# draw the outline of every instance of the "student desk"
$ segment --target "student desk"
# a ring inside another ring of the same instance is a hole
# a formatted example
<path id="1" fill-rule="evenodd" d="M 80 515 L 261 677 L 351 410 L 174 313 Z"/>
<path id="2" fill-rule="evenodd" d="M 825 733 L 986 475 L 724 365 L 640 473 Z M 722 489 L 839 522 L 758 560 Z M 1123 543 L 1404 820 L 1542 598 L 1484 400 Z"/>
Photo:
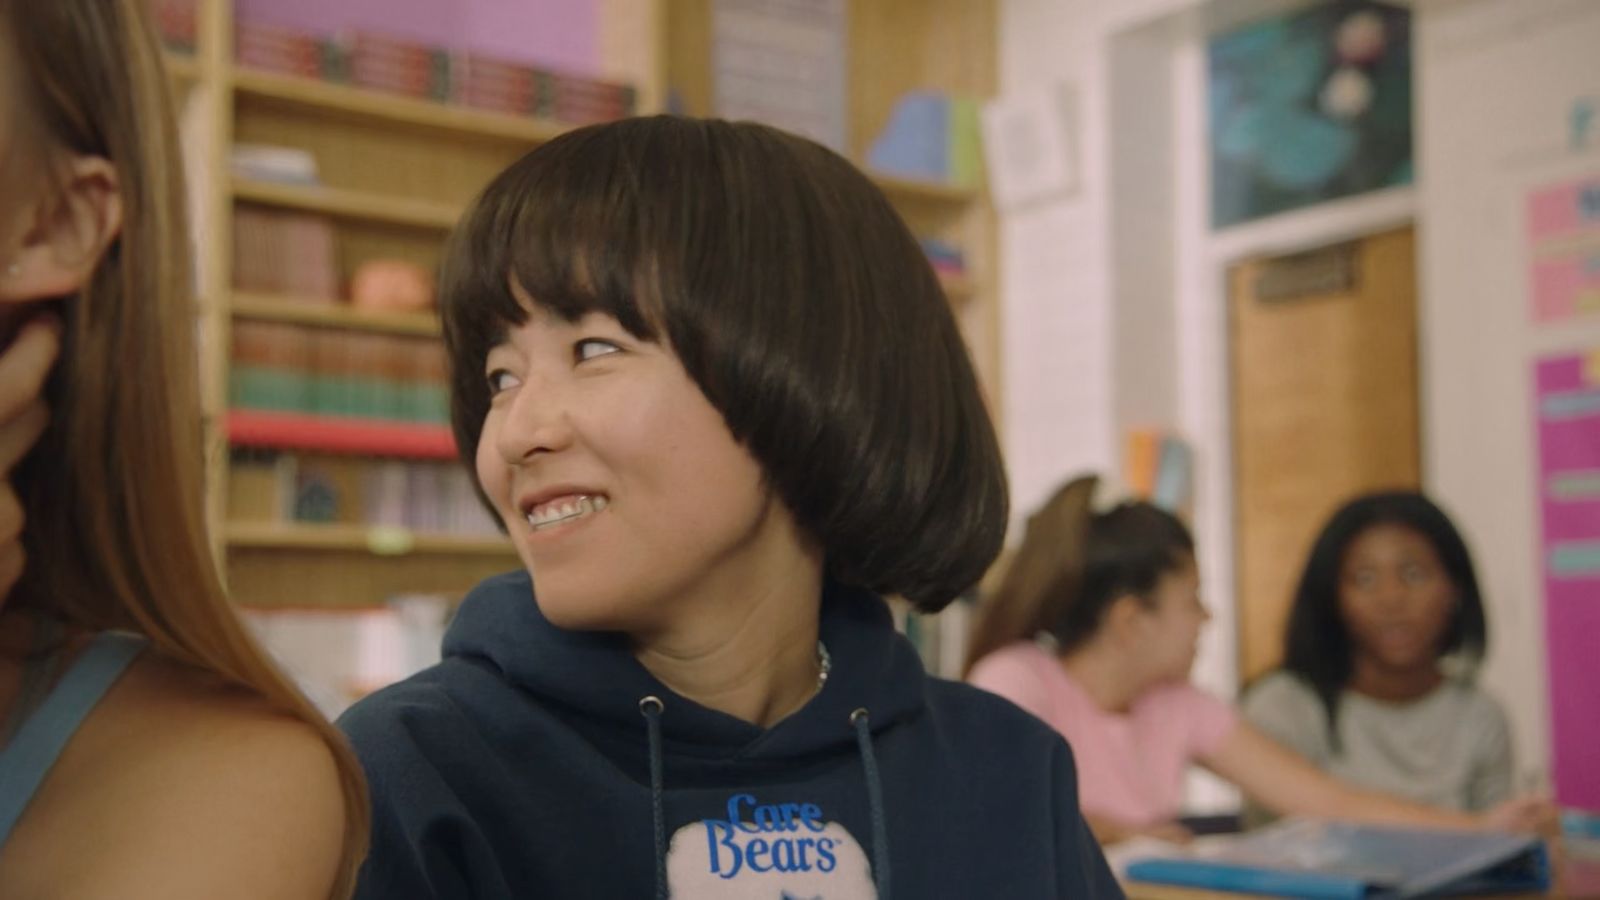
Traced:
<path id="1" fill-rule="evenodd" d="M 1600 858 L 1563 853 L 1560 848 L 1553 848 L 1553 863 L 1556 869 L 1556 883 L 1547 893 L 1494 894 L 1492 900 L 1600 900 Z M 1130 900 L 1244 900 L 1248 898 L 1261 899 L 1265 896 L 1184 888 L 1138 882 L 1124 881 L 1123 886 Z"/>
<path id="2" fill-rule="evenodd" d="M 1251 900 L 1269 900 L 1265 895 L 1247 894 L 1190 889 L 1133 882 L 1123 884 L 1129 900 Z M 1493 900 L 1547 900 L 1551 898 L 1561 898 L 1594 897 L 1594 894 L 1567 894 L 1553 891 L 1545 894 L 1495 894 Z"/>

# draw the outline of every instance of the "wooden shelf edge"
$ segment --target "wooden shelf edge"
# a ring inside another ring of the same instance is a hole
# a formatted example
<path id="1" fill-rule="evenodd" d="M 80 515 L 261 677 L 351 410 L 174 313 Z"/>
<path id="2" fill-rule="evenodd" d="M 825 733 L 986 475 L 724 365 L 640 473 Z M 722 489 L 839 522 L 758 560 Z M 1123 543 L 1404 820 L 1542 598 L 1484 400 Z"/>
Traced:
<path id="1" fill-rule="evenodd" d="M 262 205 L 322 213 L 339 218 L 443 231 L 453 228 L 462 213 L 460 208 L 448 204 L 399 198 L 378 194 L 321 186 L 307 186 L 266 182 L 236 178 L 231 181 L 233 197 L 240 201 Z"/>
<path id="2" fill-rule="evenodd" d="M 236 95 L 321 111 L 349 114 L 427 130 L 530 144 L 544 143 L 575 127 L 542 119 L 517 116 L 386 93 L 379 91 L 237 66 L 231 73 L 231 82 Z"/>
<path id="3" fill-rule="evenodd" d="M 976 201 L 980 193 L 975 188 L 903 177 L 868 171 L 868 175 L 879 188 L 892 199 L 949 205 L 965 205 Z"/>
<path id="4" fill-rule="evenodd" d="M 411 336 L 438 337 L 442 332 L 437 316 L 423 313 L 373 313 L 356 309 L 344 303 L 309 301 L 286 295 L 261 294 L 249 292 L 233 292 L 229 307 L 236 318 L 304 325 L 308 326 Z"/>
<path id="5" fill-rule="evenodd" d="M 515 556 L 515 550 L 505 538 L 427 534 L 399 528 L 352 525 L 323 525 L 288 523 L 257 523 L 231 522 L 225 526 L 225 542 L 230 549 L 266 550 L 290 552 L 351 552 L 382 556 L 416 555 Z"/>
<path id="6" fill-rule="evenodd" d="M 163 51 L 164 63 L 169 77 L 181 84 L 194 83 L 199 81 L 201 77 L 200 65 L 194 54 L 187 52 L 168 49 Z"/>

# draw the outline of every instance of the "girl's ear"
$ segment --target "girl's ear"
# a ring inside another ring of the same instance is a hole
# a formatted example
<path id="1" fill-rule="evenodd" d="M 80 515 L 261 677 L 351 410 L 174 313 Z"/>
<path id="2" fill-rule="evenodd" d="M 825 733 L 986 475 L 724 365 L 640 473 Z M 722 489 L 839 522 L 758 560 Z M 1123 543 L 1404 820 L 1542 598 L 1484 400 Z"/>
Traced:
<path id="1" fill-rule="evenodd" d="M 1124 594 L 1112 602 L 1106 609 L 1100 628 L 1102 632 L 1110 635 L 1136 637 L 1138 629 L 1150 612 L 1144 603 L 1134 594 Z"/>
<path id="2" fill-rule="evenodd" d="M 79 157 L 68 163 L 65 180 L 53 190 L 45 191 L 28 216 L 30 221 L 18 252 L 0 266 L 0 303 L 22 303 L 64 297 L 78 292 L 88 281 L 122 228 L 123 212 L 119 181 L 113 164 L 101 157 Z"/>

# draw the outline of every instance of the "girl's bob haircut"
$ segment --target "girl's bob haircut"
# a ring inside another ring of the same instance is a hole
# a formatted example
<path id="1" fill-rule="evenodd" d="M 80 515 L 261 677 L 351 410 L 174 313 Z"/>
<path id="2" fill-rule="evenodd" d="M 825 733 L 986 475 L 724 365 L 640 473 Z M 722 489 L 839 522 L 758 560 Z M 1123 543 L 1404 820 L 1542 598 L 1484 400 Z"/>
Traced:
<path id="1" fill-rule="evenodd" d="M 920 245 L 876 186 L 845 159 L 816 143 L 758 124 L 657 115 L 578 129 L 543 145 L 516 162 L 485 189 L 452 236 L 442 271 L 441 308 L 450 360 L 453 428 L 462 457 L 471 467 L 490 400 L 483 367 L 487 353 L 530 316 L 512 288 L 567 322 L 592 312 L 613 316 L 632 335 L 670 347 L 737 439 L 756 457 L 770 485 L 824 552 L 827 575 L 844 583 L 907 598 L 924 611 L 936 611 L 977 582 L 1000 550 L 1008 515 L 1007 485 L 996 437 L 953 314 Z"/>

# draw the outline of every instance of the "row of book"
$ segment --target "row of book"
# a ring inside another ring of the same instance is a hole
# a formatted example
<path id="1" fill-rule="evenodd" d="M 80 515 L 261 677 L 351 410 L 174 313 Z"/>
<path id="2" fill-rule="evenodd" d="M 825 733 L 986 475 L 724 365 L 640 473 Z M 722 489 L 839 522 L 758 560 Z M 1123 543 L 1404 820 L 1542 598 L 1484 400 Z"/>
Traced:
<path id="1" fill-rule="evenodd" d="M 955 680 L 962 680 L 964 662 L 968 647 L 975 606 L 970 598 L 959 598 L 936 615 L 920 614 L 899 601 L 891 605 L 896 625 L 917 650 L 928 672 L 939 677 Z"/>
<path id="2" fill-rule="evenodd" d="M 229 395 L 232 408 L 418 423 L 445 423 L 449 421 L 448 362 L 443 345 L 435 339 L 343 332 L 278 323 L 239 320 L 233 324 Z"/>
<path id="3" fill-rule="evenodd" d="M 242 291 L 292 296 L 299 300 L 333 302 L 342 294 L 335 229 L 330 219 L 322 215 L 277 210 L 240 205 L 234 212 L 233 273 L 235 287 Z"/>
<path id="4" fill-rule="evenodd" d="M 472 477 L 459 463 L 417 461 L 236 449 L 232 451 L 228 490 L 228 518 L 234 523 L 357 525 L 375 529 L 400 529 L 417 534 L 468 537 L 494 537 L 500 533 L 497 524 L 479 500 Z"/>
<path id="5" fill-rule="evenodd" d="M 158 33 L 167 48 L 177 52 L 194 53 L 197 46 L 199 0 L 149 0 Z"/>
<path id="6" fill-rule="evenodd" d="M 564 123 L 581 124 L 614 120 L 636 114 L 638 99 L 635 87 L 545 70 L 473 52 L 430 46 L 369 32 L 324 37 L 288 28 L 243 21 L 237 24 L 236 51 L 240 65 L 273 72 L 351 85 L 436 102 L 456 104 L 510 115 L 538 117 Z"/>
<path id="7" fill-rule="evenodd" d="M 919 242 L 933 269 L 943 278 L 964 278 L 967 274 L 967 265 L 964 252 L 958 245 L 936 238 L 925 237 L 919 238 Z"/>

